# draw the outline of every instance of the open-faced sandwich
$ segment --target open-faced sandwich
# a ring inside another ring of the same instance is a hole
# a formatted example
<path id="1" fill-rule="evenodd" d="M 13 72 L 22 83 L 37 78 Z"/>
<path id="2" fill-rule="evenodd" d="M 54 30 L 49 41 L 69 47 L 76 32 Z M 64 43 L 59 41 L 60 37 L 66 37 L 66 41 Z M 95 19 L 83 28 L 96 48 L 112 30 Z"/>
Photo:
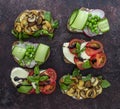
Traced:
<path id="1" fill-rule="evenodd" d="M 49 38 L 53 38 L 54 34 L 54 29 L 58 27 L 58 22 L 57 20 L 53 20 L 51 13 L 51 12 L 43 10 L 26 10 L 20 14 L 16 19 L 14 25 L 14 30 L 13 28 L 12 33 L 16 38 L 21 39 L 28 38 L 29 36 L 38 37 L 41 35 L 45 35 L 51 37 Z"/>
<path id="2" fill-rule="evenodd" d="M 102 78 L 102 76 L 93 77 L 91 74 L 89 74 L 86 76 L 82 76 L 82 74 L 80 74 L 80 70 L 76 69 L 75 69 L 72 74 L 73 75 L 67 74 L 69 75 L 65 75 L 62 77 L 61 78 L 59 82 L 62 93 L 67 95 L 75 99 L 79 100 L 89 98 L 95 98 L 102 93 L 104 88 L 108 88 L 110 85 L 110 83 L 106 80 Z"/>
<path id="3" fill-rule="evenodd" d="M 36 65 L 40 65 L 44 63 L 48 58 L 50 54 L 50 47 L 47 45 L 41 43 L 37 43 L 25 42 L 17 41 L 13 43 L 12 48 L 12 54 L 15 60 L 19 65 L 23 67 L 32 68 Z"/>
<path id="4" fill-rule="evenodd" d="M 56 77 L 57 79 L 56 71 L 54 69 L 50 68 L 43 70 L 39 70 L 39 68 L 37 65 L 34 69 L 34 70 L 29 69 L 25 69 L 18 67 L 16 67 L 12 69 L 10 77 L 12 82 L 17 89 L 17 90 L 19 93 L 30 94 L 37 94 L 41 93 L 46 94 L 50 94 L 55 90 L 56 86 Z"/>
<path id="5" fill-rule="evenodd" d="M 102 43 L 98 41 L 95 40 L 87 41 L 82 40 L 78 39 L 73 39 L 69 42 L 64 43 L 62 49 L 63 47 L 63 53 L 65 62 L 74 64 L 81 70 L 87 69 L 92 67 L 95 68 L 101 68 L 105 65 L 106 61 L 106 56 L 104 52 Z"/>
<path id="6" fill-rule="evenodd" d="M 77 9 L 73 11 L 73 12 L 68 20 L 67 27 L 69 31 L 74 32 L 82 32 L 86 34 L 87 36 L 92 37 L 98 35 L 100 35 L 108 31 L 109 31 L 110 27 L 109 26 L 108 20 L 105 16 L 105 12 L 103 10 L 99 9 L 90 9 L 82 7 L 81 9 Z"/>

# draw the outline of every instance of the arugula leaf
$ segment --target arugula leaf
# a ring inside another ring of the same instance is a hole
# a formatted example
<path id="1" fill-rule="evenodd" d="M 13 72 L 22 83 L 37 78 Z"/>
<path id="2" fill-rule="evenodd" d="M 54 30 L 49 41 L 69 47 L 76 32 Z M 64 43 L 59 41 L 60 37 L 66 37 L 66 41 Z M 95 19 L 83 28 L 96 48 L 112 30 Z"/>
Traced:
<path id="1" fill-rule="evenodd" d="M 60 85 L 61 90 L 66 90 L 70 87 L 62 83 Z"/>
<path id="2" fill-rule="evenodd" d="M 44 13 L 44 16 L 45 20 L 46 20 L 50 22 L 51 22 L 52 16 L 51 18 L 51 13 L 47 11 L 47 12 Z"/>
<path id="3" fill-rule="evenodd" d="M 84 78 L 81 79 L 84 81 L 92 80 L 91 79 L 92 75 L 90 74 L 89 74 Z"/>
<path id="4" fill-rule="evenodd" d="M 56 20 L 52 22 L 52 27 L 54 28 L 58 28 L 59 24 L 60 23 Z"/>
<path id="5" fill-rule="evenodd" d="M 45 81 L 49 79 L 49 78 L 46 74 L 45 76 L 41 76 L 39 79 L 39 81 Z"/>
<path id="6" fill-rule="evenodd" d="M 40 73 L 39 66 L 35 66 L 34 70 L 34 74 L 38 74 L 37 75 Z"/>
<path id="7" fill-rule="evenodd" d="M 91 65 L 89 60 L 88 60 L 84 62 L 82 66 L 83 68 L 88 69 L 86 68 L 91 68 Z"/>
<path id="8" fill-rule="evenodd" d="M 42 30 L 44 29 L 36 31 L 33 35 L 35 37 L 39 37 L 41 35 L 47 35 L 51 38 L 53 38 L 54 35 L 52 34 L 54 33 L 50 33 L 46 30 Z"/>
<path id="9" fill-rule="evenodd" d="M 75 68 L 72 73 L 73 76 L 80 76 L 80 70 L 77 68 Z"/>
<path id="10" fill-rule="evenodd" d="M 65 76 L 64 81 L 65 84 L 71 84 L 73 81 L 70 79 L 70 75 L 66 75 L 68 76 Z"/>
<path id="11" fill-rule="evenodd" d="M 111 86 L 110 82 L 106 80 L 102 80 L 101 86 L 103 87 L 101 88 L 107 88 Z"/>

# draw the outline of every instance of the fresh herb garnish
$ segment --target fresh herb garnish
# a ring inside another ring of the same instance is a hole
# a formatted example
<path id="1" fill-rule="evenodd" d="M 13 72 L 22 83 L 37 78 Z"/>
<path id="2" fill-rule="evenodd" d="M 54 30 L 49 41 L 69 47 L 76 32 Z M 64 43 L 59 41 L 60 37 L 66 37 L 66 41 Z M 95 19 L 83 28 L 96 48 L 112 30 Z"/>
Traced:
<path id="1" fill-rule="evenodd" d="M 58 28 L 59 24 L 60 23 L 56 20 L 52 22 L 52 27 L 55 28 L 53 29 Z"/>
<path id="2" fill-rule="evenodd" d="M 70 87 L 62 83 L 60 85 L 61 90 L 66 90 Z"/>
<path id="3" fill-rule="evenodd" d="M 83 76 L 80 74 L 80 70 L 77 68 L 75 68 L 72 73 L 72 76 Z"/>
<path id="4" fill-rule="evenodd" d="M 40 73 L 39 66 L 35 66 L 34 70 L 34 74 L 38 75 Z"/>
<path id="5" fill-rule="evenodd" d="M 101 86 L 103 87 L 101 88 L 107 88 L 111 86 L 110 82 L 106 80 L 102 80 Z"/>
<path id="6" fill-rule="evenodd" d="M 51 18 L 51 13 L 47 11 L 47 12 L 44 13 L 44 16 L 45 20 L 46 20 L 50 22 L 51 22 L 52 16 Z"/>
<path id="7" fill-rule="evenodd" d="M 68 75 L 66 75 L 64 79 L 64 83 L 68 85 L 72 83 L 73 82 L 70 78 L 70 77 L 69 73 Z"/>
<path id="8" fill-rule="evenodd" d="M 80 43 L 76 43 L 76 52 L 78 55 L 79 58 L 80 56 L 83 51 L 85 51 L 85 47 L 84 46 L 81 50 L 81 44 Z"/>
<path id="9" fill-rule="evenodd" d="M 35 37 L 39 37 L 41 35 L 47 35 L 51 38 L 53 38 L 54 35 L 52 34 L 54 33 L 50 33 L 46 30 L 42 30 L 44 29 L 36 31 L 33 35 Z"/>
<path id="10" fill-rule="evenodd" d="M 45 81 L 49 79 L 49 78 L 46 74 L 45 76 L 41 76 L 39 79 L 39 81 Z"/>
<path id="11" fill-rule="evenodd" d="M 91 79 L 92 75 L 90 74 L 89 74 L 84 78 L 81 79 L 84 81 L 92 80 Z"/>
<path id="12" fill-rule="evenodd" d="M 83 63 L 82 67 L 86 69 L 89 68 L 91 68 L 91 65 L 89 60 L 87 60 Z"/>

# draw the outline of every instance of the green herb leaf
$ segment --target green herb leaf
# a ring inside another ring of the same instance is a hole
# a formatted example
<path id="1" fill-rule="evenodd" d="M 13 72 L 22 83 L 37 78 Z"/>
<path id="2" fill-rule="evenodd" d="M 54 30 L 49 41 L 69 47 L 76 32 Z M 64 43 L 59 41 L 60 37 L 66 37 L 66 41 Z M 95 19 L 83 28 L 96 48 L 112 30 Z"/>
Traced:
<path id="1" fill-rule="evenodd" d="M 107 88 L 111 86 L 110 82 L 106 80 L 102 80 L 101 86 L 103 87 L 101 88 Z"/>
<path id="2" fill-rule="evenodd" d="M 77 42 L 76 45 L 77 50 L 80 50 L 81 45 L 79 45 L 81 44 Z"/>
<path id="3" fill-rule="evenodd" d="M 102 76 L 99 76 L 96 78 L 101 79 L 102 79 Z"/>
<path id="4" fill-rule="evenodd" d="M 39 79 L 39 81 L 45 81 L 49 79 L 49 78 L 46 74 L 45 76 L 41 76 Z"/>
<path id="5" fill-rule="evenodd" d="M 62 83 L 60 85 L 61 90 L 66 90 L 70 87 Z"/>
<path id="6" fill-rule="evenodd" d="M 29 35 L 25 33 L 22 32 L 22 36 L 24 39 L 29 38 Z"/>
<path id="7" fill-rule="evenodd" d="M 56 20 L 52 22 L 52 27 L 54 28 L 58 28 L 59 24 L 60 23 Z"/>
<path id="8" fill-rule="evenodd" d="M 64 79 L 64 83 L 68 85 L 69 83 L 70 85 L 73 81 L 70 79 L 70 75 L 66 75 Z"/>
<path id="9" fill-rule="evenodd" d="M 39 95 L 40 91 L 39 85 L 37 85 L 35 91 L 37 95 L 38 93 Z"/>
<path id="10" fill-rule="evenodd" d="M 80 70 L 77 68 L 75 68 L 72 73 L 73 76 L 80 76 Z"/>
<path id="11" fill-rule="evenodd" d="M 23 93 L 28 93 L 32 88 L 32 86 L 20 86 L 17 90 L 18 92 Z"/>
<path id="12" fill-rule="evenodd" d="M 17 38 L 20 38 L 18 36 L 18 32 L 15 32 L 14 29 L 10 32 Z"/>
<path id="13" fill-rule="evenodd" d="M 44 16 L 45 20 L 46 20 L 50 22 L 51 22 L 52 16 L 51 18 L 51 13 L 47 11 L 47 12 L 44 13 Z"/>
<path id="14" fill-rule="evenodd" d="M 28 75 L 27 80 L 31 82 L 36 82 L 37 81 L 38 83 L 39 79 L 39 76 L 29 76 Z"/>
<path id="15" fill-rule="evenodd" d="M 20 84 L 25 85 L 30 85 L 27 80 L 25 80 Z"/>
<path id="16" fill-rule="evenodd" d="M 35 66 L 34 70 L 34 74 L 38 74 L 37 75 L 40 73 L 39 66 Z"/>
<path id="17" fill-rule="evenodd" d="M 91 76 L 92 78 L 91 74 L 89 74 L 84 78 L 82 78 L 83 81 L 87 81 L 91 80 Z"/>
<path id="18" fill-rule="evenodd" d="M 91 68 L 91 65 L 89 60 L 88 60 L 84 62 L 82 66 L 83 68 L 88 69 L 86 68 Z"/>

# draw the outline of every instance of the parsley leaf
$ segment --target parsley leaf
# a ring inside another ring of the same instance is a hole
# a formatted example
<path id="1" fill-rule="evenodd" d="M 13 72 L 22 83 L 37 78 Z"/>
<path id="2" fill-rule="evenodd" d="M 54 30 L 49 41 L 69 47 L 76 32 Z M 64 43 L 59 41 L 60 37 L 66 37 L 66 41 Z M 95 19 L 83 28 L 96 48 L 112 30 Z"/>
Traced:
<path id="1" fill-rule="evenodd" d="M 106 80 L 102 80 L 101 86 L 103 87 L 101 88 L 107 88 L 111 86 L 110 82 Z"/>
<path id="2" fill-rule="evenodd" d="M 51 13 L 47 11 L 47 12 L 44 13 L 44 16 L 45 20 L 49 21 L 50 23 L 51 21 L 51 17 L 52 19 L 51 14 Z"/>
<path id="3" fill-rule="evenodd" d="M 64 83 L 68 85 L 72 83 L 73 82 L 70 78 L 70 75 L 66 75 L 64 79 Z"/>

